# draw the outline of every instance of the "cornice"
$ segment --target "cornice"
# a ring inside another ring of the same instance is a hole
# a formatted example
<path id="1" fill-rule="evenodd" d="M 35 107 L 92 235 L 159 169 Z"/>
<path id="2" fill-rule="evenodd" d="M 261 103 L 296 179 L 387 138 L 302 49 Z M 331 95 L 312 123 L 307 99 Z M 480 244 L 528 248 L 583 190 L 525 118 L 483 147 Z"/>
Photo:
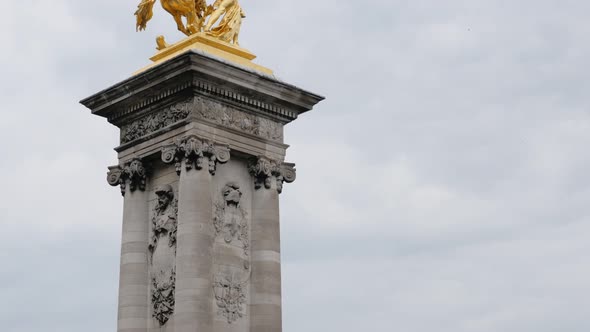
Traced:
<path id="1" fill-rule="evenodd" d="M 133 114 L 179 94 L 199 95 L 210 96 L 244 110 L 287 123 L 296 119 L 299 115 L 312 109 L 314 105 L 324 98 L 260 73 L 244 69 L 192 51 L 189 51 L 175 58 L 134 76 L 81 101 L 87 107 L 91 109 L 92 113 L 106 118 L 112 123 L 118 126 L 123 124 L 121 120 Z"/>

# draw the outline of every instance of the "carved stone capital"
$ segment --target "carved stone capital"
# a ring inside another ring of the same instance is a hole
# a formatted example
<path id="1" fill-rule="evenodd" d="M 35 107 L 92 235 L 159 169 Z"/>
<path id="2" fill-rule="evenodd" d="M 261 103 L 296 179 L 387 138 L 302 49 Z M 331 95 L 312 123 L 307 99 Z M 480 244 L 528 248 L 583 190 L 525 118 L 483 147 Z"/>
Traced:
<path id="1" fill-rule="evenodd" d="M 230 158 L 230 150 L 228 146 L 214 143 L 200 138 L 196 136 L 190 136 L 179 140 L 173 145 L 167 146 L 162 149 L 162 161 L 165 163 L 175 163 L 176 171 L 180 176 L 182 169 L 182 162 L 184 159 L 186 171 L 189 171 L 193 169 L 200 170 L 206 167 L 212 175 L 215 175 L 217 163 L 226 163 Z M 205 163 L 207 160 L 207 166 Z"/>
<path id="2" fill-rule="evenodd" d="M 248 169 L 250 173 L 255 179 L 255 188 L 258 189 L 262 188 L 263 186 L 267 189 L 272 189 L 272 177 L 277 175 L 279 171 L 278 165 L 276 161 L 261 156 L 257 158 L 252 158 L 249 162 Z"/>
<path id="3" fill-rule="evenodd" d="M 249 165 L 249 172 L 255 179 L 255 188 L 258 189 L 262 188 L 263 186 L 267 189 L 272 189 L 272 180 L 276 180 L 277 188 L 278 193 L 282 193 L 283 185 L 284 182 L 290 183 L 295 181 L 296 177 L 296 171 L 293 164 L 287 163 L 281 163 L 262 156 L 255 158 L 251 159 Z"/>
<path id="4" fill-rule="evenodd" d="M 282 193 L 283 188 L 283 184 L 284 182 L 291 183 L 295 181 L 296 179 L 296 173 L 295 164 L 289 163 L 282 163 L 280 166 L 280 173 L 277 177 L 277 189 L 279 193 Z"/>
<path id="5" fill-rule="evenodd" d="M 118 166 L 112 166 L 108 167 L 109 170 L 107 174 L 107 181 L 111 186 L 115 186 L 120 185 L 121 187 L 121 191 L 122 195 L 125 195 L 125 182 L 123 179 L 123 168 L 117 165 Z"/>
<path id="6" fill-rule="evenodd" d="M 125 196 L 128 181 L 129 183 L 129 189 L 133 192 L 138 189 L 145 192 L 146 184 L 147 172 L 143 162 L 139 159 L 134 159 L 122 166 L 113 166 L 109 167 L 109 171 L 107 174 L 107 182 L 112 186 L 120 185 L 122 195 Z"/>

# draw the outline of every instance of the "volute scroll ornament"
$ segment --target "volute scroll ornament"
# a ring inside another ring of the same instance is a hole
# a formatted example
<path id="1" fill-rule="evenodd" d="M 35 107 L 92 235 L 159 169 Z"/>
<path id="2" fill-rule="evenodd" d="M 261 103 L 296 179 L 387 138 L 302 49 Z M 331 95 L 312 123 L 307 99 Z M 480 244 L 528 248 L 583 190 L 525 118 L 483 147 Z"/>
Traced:
<path id="1" fill-rule="evenodd" d="M 281 163 L 271 159 L 261 156 L 260 157 L 254 158 L 250 160 L 248 169 L 250 173 L 255 179 L 255 189 L 260 189 L 264 186 L 267 190 L 272 188 L 272 181 L 276 180 L 276 188 L 279 193 L 282 193 L 284 182 L 291 183 L 295 181 L 296 177 L 296 172 L 295 165 L 290 163 Z"/>
<path id="2" fill-rule="evenodd" d="M 125 193 L 125 185 L 123 179 L 123 170 L 124 169 L 119 166 L 112 166 L 108 167 L 109 170 L 107 174 L 107 182 L 112 186 L 116 186 L 121 185 L 121 192 L 123 196 Z"/>
<path id="3" fill-rule="evenodd" d="M 184 161 L 186 172 L 193 169 L 200 170 L 206 167 L 211 174 L 215 175 L 217 163 L 225 163 L 229 161 L 230 157 L 230 148 L 226 145 L 213 143 L 195 136 L 191 136 L 178 140 L 175 144 L 168 146 L 162 148 L 162 161 L 165 163 L 174 163 L 178 175 L 182 172 L 182 161 Z"/>
<path id="4" fill-rule="evenodd" d="M 138 189 L 145 192 L 146 187 L 147 171 L 146 167 L 141 160 L 136 158 L 127 163 L 122 166 L 113 166 L 109 167 L 109 171 L 107 174 L 107 182 L 112 186 L 120 185 L 122 195 L 125 195 L 128 183 L 130 191 L 133 192 Z"/>
<path id="5" fill-rule="evenodd" d="M 282 193 L 283 188 L 283 184 L 284 182 L 291 183 L 295 181 L 296 177 L 296 173 L 295 164 L 289 163 L 283 163 L 280 167 L 280 171 L 278 176 L 277 177 L 277 189 L 279 193 Z"/>

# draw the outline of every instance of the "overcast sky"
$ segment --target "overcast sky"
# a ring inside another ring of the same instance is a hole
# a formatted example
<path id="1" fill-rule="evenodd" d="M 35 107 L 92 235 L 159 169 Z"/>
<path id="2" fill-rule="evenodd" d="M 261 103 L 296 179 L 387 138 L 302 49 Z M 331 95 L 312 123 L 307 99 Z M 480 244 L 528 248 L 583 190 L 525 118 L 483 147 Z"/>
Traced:
<path id="1" fill-rule="evenodd" d="M 433 332 L 590 332 L 590 150 L 590 43 L 590 2 L 577 0 L 466 0 L 264 1 L 240 0 L 248 16 L 242 27 L 241 44 L 259 56 L 256 62 L 273 69 L 279 78 L 328 97 L 314 110 L 287 127 L 288 161 L 297 162 L 298 180 L 286 186 L 282 196 L 283 302 L 284 332 L 367 331 Z M 159 6 L 146 32 L 135 33 L 133 12 L 139 0 L 30 0 L 0 2 L 0 226 L 0 320 L 3 332 L 115 332 L 122 205 L 119 190 L 106 185 L 106 167 L 116 163 L 117 129 L 78 104 L 79 100 L 120 81 L 145 65 L 154 51 L 156 35 L 164 33 L 170 42 L 181 38 L 171 18 Z"/>

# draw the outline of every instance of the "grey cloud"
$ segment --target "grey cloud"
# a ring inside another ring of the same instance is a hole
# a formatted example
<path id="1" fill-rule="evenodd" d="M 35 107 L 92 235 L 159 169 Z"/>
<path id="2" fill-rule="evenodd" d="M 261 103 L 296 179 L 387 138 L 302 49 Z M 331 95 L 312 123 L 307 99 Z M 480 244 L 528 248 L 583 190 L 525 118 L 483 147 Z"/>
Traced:
<path id="1" fill-rule="evenodd" d="M 288 160 L 298 162 L 298 181 L 287 186 L 282 197 L 282 223 L 285 331 L 507 331 L 587 331 L 589 267 L 583 254 L 588 252 L 590 179 L 588 73 L 588 4 L 578 1 L 428 1 L 242 1 L 247 13 L 241 44 L 260 56 L 257 62 L 274 69 L 281 78 L 329 98 L 287 128 Z M 166 13 L 159 9 L 146 32 L 135 33 L 132 14 L 138 1 L 104 1 L 99 3 L 59 0 L 48 3 L 7 2 L 0 13 L 2 27 L 0 61 L 0 98 L 3 118 L 0 122 L 0 178 L 7 189 L 0 192 L 0 212 L 5 238 L 0 244 L 3 261 L 0 278 L 5 301 L 0 307 L 0 318 L 6 331 L 102 331 L 115 329 L 121 204 L 119 192 L 104 183 L 106 166 L 115 163 L 116 130 L 77 104 L 78 100 L 124 78 L 147 63 L 157 34 L 163 33 L 171 40 L 180 38 Z"/>

